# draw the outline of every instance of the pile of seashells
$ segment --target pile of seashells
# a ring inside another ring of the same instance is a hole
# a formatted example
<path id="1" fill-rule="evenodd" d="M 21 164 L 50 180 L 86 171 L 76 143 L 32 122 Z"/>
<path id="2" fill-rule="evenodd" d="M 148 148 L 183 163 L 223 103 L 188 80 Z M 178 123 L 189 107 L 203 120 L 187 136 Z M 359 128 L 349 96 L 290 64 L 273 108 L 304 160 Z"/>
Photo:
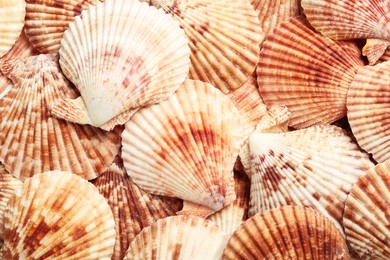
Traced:
<path id="1" fill-rule="evenodd" d="M 386 0 L 24 0 L 0 0 L 0 259 L 285 259 L 390 259 L 390 63 L 390 2 Z"/>

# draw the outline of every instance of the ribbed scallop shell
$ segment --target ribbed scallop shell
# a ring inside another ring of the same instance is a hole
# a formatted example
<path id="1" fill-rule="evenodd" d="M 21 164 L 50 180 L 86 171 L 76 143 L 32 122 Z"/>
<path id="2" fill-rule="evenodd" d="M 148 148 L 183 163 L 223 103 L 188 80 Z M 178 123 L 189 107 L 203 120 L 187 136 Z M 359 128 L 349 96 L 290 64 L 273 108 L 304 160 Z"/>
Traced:
<path id="1" fill-rule="evenodd" d="M 248 0 L 183 0 L 179 1 L 173 0 L 152 0 L 151 4 L 155 6 L 160 7 L 166 12 L 171 14 L 180 24 L 185 31 L 191 50 L 191 63 L 189 77 L 190 79 L 199 80 L 210 83 L 225 93 L 241 87 L 254 71 L 258 61 L 260 48 L 259 45 L 263 40 L 263 36 L 257 15 Z"/>
<path id="2" fill-rule="evenodd" d="M 390 2 L 387 0 L 326 0 L 300 0 L 305 14 L 312 26 L 319 32 L 336 40 L 361 39 L 379 39 L 390 40 L 390 31 L 388 25 L 390 21 Z"/>
<path id="3" fill-rule="evenodd" d="M 0 3 L 0 58 L 10 50 L 15 43 L 19 37 L 22 31 L 24 24 L 24 20 L 26 11 L 25 10 L 26 4 L 25 0 L 1 0 Z"/>
<path id="4" fill-rule="evenodd" d="M 349 89 L 347 105 L 348 109 L 348 118 L 352 131 L 360 146 L 369 153 L 372 153 L 374 159 L 379 162 L 383 162 L 390 158 L 390 125 L 389 121 L 390 103 L 390 61 L 373 66 L 367 66 L 359 70 Z"/>
<path id="5" fill-rule="evenodd" d="M 352 189 L 347 199 L 343 219 L 343 225 L 347 236 L 347 240 L 359 255 L 364 259 L 390 259 L 390 209 L 389 205 L 390 197 L 390 161 L 388 160 L 368 170 L 366 175 L 360 177 Z"/>
<path id="6" fill-rule="evenodd" d="M 64 32 L 68 27 L 70 22 L 74 20 L 76 16 L 80 15 L 82 11 L 92 5 L 96 5 L 98 1 L 104 1 L 102 0 L 26 0 L 27 4 L 26 9 L 26 33 L 33 46 L 42 53 L 49 54 L 49 53 L 58 54 L 58 52 Z"/>
<path id="7" fill-rule="evenodd" d="M 384 53 L 380 59 L 379 58 L 379 62 L 382 62 L 390 60 L 390 49 L 388 48 Z"/>
<path id="8" fill-rule="evenodd" d="M 267 211 L 262 214 L 257 214 L 253 217 L 249 219 L 237 229 L 230 239 L 223 253 L 222 259 L 350 259 L 348 253 L 348 248 L 341 233 L 330 220 L 318 212 L 312 209 L 299 206 L 286 206 Z"/>
<path id="9" fill-rule="evenodd" d="M 80 91 L 81 97 L 74 99 L 66 99 L 61 101 L 52 111 L 57 117 L 81 124 L 90 124 L 110 131 L 116 124 L 124 124 L 134 112 L 141 107 L 160 102 L 166 99 L 178 89 L 187 76 L 190 64 L 188 41 L 178 23 L 162 11 L 138 1 L 118 0 L 108 0 L 90 8 L 69 25 L 69 29 L 65 32 L 60 51 L 60 64 L 65 75 Z"/>
<path id="10" fill-rule="evenodd" d="M 362 54 L 367 57 L 368 60 L 370 65 L 374 65 L 378 62 L 385 52 L 390 45 L 390 41 L 375 39 L 367 39 L 367 41 L 362 50 Z"/>
<path id="11" fill-rule="evenodd" d="M 304 128 L 312 125 L 332 123 L 346 115 L 346 102 L 347 90 L 357 71 L 363 64 L 360 58 L 360 50 L 351 42 L 336 42 L 317 33 L 309 28 L 303 17 L 291 19 L 273 31 L 263 44 L 257 69 L 258 81 L 260 93 L 266 105 L 274 104 L 287 106 L 292 114 L 290 126 L 297 128 Z"/>
<path id="12" fill-rule="evenodd" d="M 344 130 L 334 126 L 315 126 L 306 129 L 283 133 L 255 133 L 249 137 L 251 164 L 251 170 L 249 174 L 251 181 L 251 190 L 249 216 L 274 208 L 285 205 L 298 205 L 312 207 L 333 220 L 342 231 L 341 223 L 345 201 L 353 185 L 359 177 L 365 174 L 366 170 L 373 166 L 367 155 L 361 152 L 359 148 L 347 134 Z"/>
<path id="13" fill-rule="evenodd" d="M 197 211 L 200 205 L 205 211 L 199 215 L 206 216 L 217 211 L 228 205 L 235 199 L 234 188 L 234 182 L 232 172 L 235 161 L 242 143 L 243 135 L 238 111 L 227 97 L 210 84 L 199 81 L 186 80 L 181 88 L 167 100 L 157 105 L 142 109 L 134 115 L 126 125 L 122 137 L 123 150 L 122 154 L 127 172 L 136 184 L 148 192 L 153 194 L 177 197 L 185 200 L 183 210 L 191 215 L 195 213 L 189 212 L 188 201 L 197 204 Z"/>
<path id="14" fill-rule="evenodd" d="M 23 180 L 36 174 L 51 170 L 65 170 L 79 175 L 87 179 L 97 178 L 113 161 L 120 147 L 119 128 L 114 132 L 108 132 L 89 126 L 83 126 L 56 119 L 49 112 L 50 107 L 60 99 L 66 97 L 73 98 L 77 95 L 61 73 L 56 60 L 52 56 L 40 55 L 23 59 L 18 59 L 5 62 L 2 67 L 3 72 L 13 80 L 14 86 L 0 102 L 0 159 L 4 164 L 7 170 L 16 177 Z"/>
<path id="15" fill-rule="evenodd" d="M 114 215 L 116 231 L 116 239 L 114 253 L 112 259 L 123 259 L 131 241 L 133 241 L 136 235 L 144 228 L 153 224 L 156 220 L 175 215 L 182 207 L 182 202 L 179 200 L 151 195 L 141 190 L 137 185 L 132 182 L 131 178 L 127 176 L 126 171 L 123 166 L 123 161 L 118 155 L 114 162 L 103 174 L 92 182 L 97 187 L 99 191 L 106 199 Z"/>
<path id="16" fill-rule="evenodd" d="M 115 240 L 115 224 L 112 212 L 104 197 L 100 195 L 96 187 L 76 175 L 66 172 L 55 171 L 36 175 L 25 180 L 23 188 L 13 195 L 9 201 L 4 214 L 4 253 L 5 259 L 47 259 L 51 258 L 62 259 L 68 258 L 77 259 L 107 259 L 112 256 Z"/>
<path id="17" fill-rule="evenodd" d="M 194 216 L 176 216 L 159 220 L 153 225 L 142 230 L 142 231 L 129 246 L 125 259 L 143 260 L 160 259 L 174 259 L 183 260 L 192 259 L 196 260 L 213 259 L 220 259 L 224 248 L 228 240 L 228 235 L 224 234 L 213 222 Z"/>

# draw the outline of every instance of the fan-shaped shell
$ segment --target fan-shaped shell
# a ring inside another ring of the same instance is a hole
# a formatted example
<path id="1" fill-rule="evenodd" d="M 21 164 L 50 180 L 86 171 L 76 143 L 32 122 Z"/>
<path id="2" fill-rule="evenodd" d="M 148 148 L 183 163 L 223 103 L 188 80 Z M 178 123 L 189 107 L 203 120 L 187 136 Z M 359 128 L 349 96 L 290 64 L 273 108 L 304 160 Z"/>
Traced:
<path id="1" fill-rule="evenodd" d="M 243 139 L 243 130 L 240 126 L 240 116 L 238 111 L 227 97 L 211 85 L 200 81 L 186 80 L 181 88 L 167 100 L 160 104 L 145 108 L 136 113 L 126 125 L 122 137 L 123 149 L 122 154 L 127 172 L 136 184 L 148 192 L 155 194 L 177 197 L 185 200 L 184 211 L 188 212 L 188 202 L 201 205 L 206 211 L 202 216 L 211 214 L 230 204 L 235 198 L 232 170 Z"/>
<path id="2" fill-rule="evenodd" d="M 68 27 L 70 22 L 72 22 L 76 16 L 80 15 L 82 11 L 102 0 L 30 0 L 26 0 L 27 4 L 26 9 L 26 33 L 34 47 L 42 53 L 49 54 L 49 53 L 58 54 L 58 52 L 64 32 Z"/>
<path id="3" fill-rule="evenodd" d="M 152 0 L 151 4 L 155 6 L 160 7 L 166 12 L 171 14 L 180 24 L 185 31 L 191 50 L 191 63 L 189 75 L 190 79 L 199 80 L 210 83 L 225 93 L 241 87 L 254 71 L 258 61 L 259 50 L 259 44 L 263 41 L 263 36 L 257 15 L 253 8 L 247 0 L 183 0 L 179 1 L 173 0 Z"/>
<path id="4" fill-rule="evenodd" d="M 188 73 L 190 52 L 184 32 L 173 19 L 162 11 L 138 1 L 116 0 L 108 0 L 90 8 L 80 17 L 76 17 L 75 21 L 71 23 L 62 40 L 60 52 L 60 62 L 62 70 L 68 79 L 73 82 L 80 92 L 81 96 L 77 99 L 66 99 L 61 101 L 52 111 L 57 117 L 81 124 L 90 124 L 110 131 L 116 124 L 124 124 L 139 107 L 161 102 L 166 99 L 179 88 Z"/>
<path id="5" fill-rule="evenodd" d="M 257 214 L 241 225 L 231 237 L 223 253 L 222 259 L 349 259 L 348 248 L 341 233 L 330 220 L 318 212 L 312 209 L 299 206 L 285 206 L 277 209 L 267 211 L 262 214 Z"/>
<path id="6" fill-rule="evenodd" d="M 25 180 L 22 189 L 15 193 L 10 199 L 4 214 L 4 259 L 45 259 L 54 258 L 63 259 L 67 258 L 78 259 L 107 259 L 112 256 L 115 240 L 115 223 L 109 205 L 94 186 L 76 175 L 66 172 L 46 172 Z"/>
<path id="7" fill-rule="evenodd" d="M 346 201 L 345 209 L 343 219 L 343 225 L 347 236 L 347 240 L 359 255 L 361 257 L 365 259 L 390 259 L 390 209 L 389 205 L 390 197 L 390 161 L 388 160 L 383 163 L 377 165 L 367 171 L 366 175 L 360 177 L 352 189 Z"/>
<path id="8" fill-rule="evenodd" d="M 367 41 L 365 45 L 362 50 L 362 54 L 367 57 L 368 60 L 370 65 L 374 65 L 378 62 L 385 52 L 390 45 L 390 41 L 375 39 L 367 39 Z"/>
<path id="9" fill-rule="evenodd" d="M 208 259 L 220 259 L 223 249 L 228 241 L 228 236 L 218 229 L 215 223 L 195 216 L 176 216 L 159 220 L 153 225 L 142 230 L 142 231 L 130 245 L 125 259 L 138 259 L 142 260 L 157 259 L 195 259 L 199 260 Z"/>
<path id="10" fill-rule="evenodd" d="M 92 179 L 104 172 L 114 159 L 120 146 L 119 128 L 114 132 L 107 132 L 88 126 L 83 126 L 56 119 L 49 112 L 50 107 L 60 99 L 66 97 L 73 98 L 78 95 L 70 86 L 62 74 L 56 60 L 52 57 L 44 55 L 3 62 L 2 71 L 13 80 L 14 86 L 4 98 L 0 100 L 0 159 L 4 164 L 7 170 L 16 177 L 22 180 L 35 174 L 51 170 L 65 170 L 79 175 L 87 179 Z"/>
<path id="11" fill-rule="evenodd" d="M 327 124 L 335 121 L 346 115 L 346 104 L 347 90 L 357 71 L 363 64 L 360 58 L 360 51 L 355 45 L 349 42 L 336 42 L 317 33 L 309 28 L 303 17 L 291 19 L 276 29 L 268 37 L 264 43 L 260 55 L 260 60 L 257 68 L 258 82 L 260 93 L 266 105 L 274 104 L 287 106 L 292 114 L 290 126 L 297 128 L 303 128 L 318 124 Z"/>
<path id="12" fill-rule="evenodd" d="M 251 193 L 249 215 L 252 216 L 256 213 L 261 212 L 284 205 L 299 205 L 312 207 L 333 220 L 342 231 L 341 223 L 345 200 L 352 186 L 360 176 L 364 175 L 366 170 L 373 166 L 367 155 L 362 153 L 359 148 L 344 130 L 334 126 L 316 126 L 305 129 L 284 133 L 256 133 L 250 136 L 249 140 L 251 163 L 251 170 L 249 174 L 251 181 Z"/>
<path id="13" fill-rule="evenodd" d="M 114 215 L 116 231 L 116 239 L 114 253 L 112 259 L 123 259 L 131 241 L 133 241 L 136 235 L 144 228 L 153 224 L 156 220 L 175 215 L 182 207 L 182 202 L 179 200 L 151 195 L 143 191 L 136 185 L 132 182 L 131 178 L 127 175 L 121 158 L 117 156 L 114 162 L 103 174 L 92 182 L 97 187 L 99 191 L 106 199 Z"/>

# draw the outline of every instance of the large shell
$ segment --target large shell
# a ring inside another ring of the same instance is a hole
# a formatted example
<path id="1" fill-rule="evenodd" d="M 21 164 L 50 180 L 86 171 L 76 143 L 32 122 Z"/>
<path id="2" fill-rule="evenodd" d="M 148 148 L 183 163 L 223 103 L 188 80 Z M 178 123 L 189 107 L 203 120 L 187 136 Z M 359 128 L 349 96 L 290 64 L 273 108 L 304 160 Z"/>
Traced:
<path id="1" fill-rule="evenodd" d="M 53 258 L 64 259 L 68 257 L 74 259 L 83 259 L 92 258 L 97 259 L 108 258 L 112 256 L 115 240 L 115 224 L 111 210 L 104 198 L 93 185 L 76 175 L 66 172 L 55 171 L 39 174 L 25 181 L 22 189 L 18 190 L 10 199 L 4 214 L 4 259 L 44 259 Z"/>
<path id="2" fill-rule="evenodd" d="M 62 74 L 55 59 L 45 55 L 41 55 L 32 57 L 7 61 L 3 64 L 2 71 L 13 80 L 15 85 L 5 97 L 0 101 L 0 158 L 7 170 L 16 177 L 22 180 L 35 174 L 51 170 L 65 170 L 79 175 L 87 179 L 97 178 L 113 161 L 120 147 L 120 137 L 118 132 L 108 132 L 88 126 L 83 126 L 56 119 L 50 115 L 49 109 L 55 102 L 64 97 L 74 98 L 77 94 L 70 86 Z"/>
<path id="3" fill-rule="evenodd" d="M 10 50 L 15 43 L 19 37 L 22 31 L 24 24 L 24 20 L 26 11 L 25 10 L 26 4 L 25 0 L 1 0 L 0 3 L 0 58 Z"/>
<path id="4" fill-rule="evenodd" d="M 42 53 L 48 54 L 49 53 L 57 54 L 60 47 L 60 45 L 64 32 L 77 15 L 81 14 L 82 10 L 86 9 L 91 5 L 96 5 L 97 2 L 102 0 L 30 0 L 26 0 L 27 4 L 26 9 L 26 33 L 34 47 Z"/>
<path id="5" fill-rule="evenodd" d="M 125 259 L 143 260 L 162 259 L 173 259 L 184 260 L 191 259 L 195 260 L 214 259 L 220 259 L 224 248 L 228 240 L 228 235 L 224 234 L 213 222 L 193 216 L 176 216 L 159 220 L 151 226 L 144 229 L 135 239 L 130 246 Z"/>
<path id="6" fill-rule="evenodd" d="M 162 11 L 138 1 L 116 0 L 108 0 L 89 8 L 81 17 L 77 17 L 70 25 L 63 38 L 60 51 L 60 62 L 62 70 L 68 79 L 73 82 L 80 92 L 81 97 L 74 99 L 66 99 L 53 108 L 53 114 L 68 121 L 84 124 L 90 124 L 110 131 L 116 124 L 124 124 L 134 112 L 142 106 L 158 103 L 166 99 L 179 88 L 188 73 L 190 60 L 188 42 L 183 31 L 173 19 Z"/>
<path id="7" fill-rule="evenodd" d="M 367 57 L 368 60 L 370 65 L 374 65 L 378 62 L 385 52 L 390 45 L 390 41 L 375 39 L 367 39 L 367 41 L 362 50 L 362 54 Z"/>
<path id="8" fill-rule="evenodd" d="M 334 126 L 315 126 L 306 129 L 283 133 L 256 133 L 250 136 L 249 141 L 250 147 L 251 169 L 249 174 L 251 181 L 251 193 L 249 215 L 251 216 L 259 212 L 285 205 L 299 205 L 312 207 L 333 220 L 342 231 L 341 223 L 345 200 L 352 186 L 360 176 L 364 175 L 366 170 L 373 166 L 367 155 L 362 153 L 359 148 L 347 134 L 344 130 Z"/>
<path id="9" fill-rule="evenodd" d="M 127 172 L 132 178 L 135 183 L 148 192 L 159 195 L 173 196 L 186 200 L 183 211 L 189 212 L 188 202 L 201 205 L 206 211 L 202 216 L 208 215 L 219 210 L 228 205 L 235 199 L 232 170 L 243 139 L 243 130 L 240 126 L 240 116 L 238 111 L 227 97 L 210 84 L 199 81 L 186 80 L 181 88 L 165 102 L 141 110 L 135 114 L 127 124 L 122 135 L 123 150 L 122 154 Z"/>
<path id="10" fill-rule="evenodd" d="M 291 19 L 273 31 L 263 44 L 257 69 L 259 89 L 264 102 L 268 105 L 274 104 L 281 105 L 286 105 L 292 114 L 290 126 L 297 128 L 303 128 L 313 125 L 330 123 L 345 116 L 347 112 L 346 105 L 347 90 L 357 71 L 363 64 L 360 58 L 360 51 L 355 45 L 349 42 L 335 42 L 329 38 L 323 37 L 309 28 L 303 17 Z"/>
<path id="11" fill-rule="evenodd" d="M 312 209 L 299 206 L 285 206 L 277 209 L 267 211 L 262 214 L 257 214 L 253 217 L 249 219 L 237 229 L 230 239 L 223 253 L 222 259 L 349 259 L 348 248 L 341 233 L 330 220 L 318 212 Z"/>
<path id="12" fill-rule="evenodd" d="M 366 66 L 359 70 L 352 83 L 348 92 L 348 98 L 347 102 L 348 112 L 348 118 L 352 131 L 360 146 L 368 152 L 373 154 L 373 158 L 380 163 L 390 158 L 390 140 L 389 136 L 390 132 L 389 114 L 390 110 L 390 60 L 375 66 Z"/>
<path id="13" fill-rule="evenodd" d="M 375 167 L 368 170 L 366 175 L 362 176 L 353 187 L 347 199 L 343 219 L 343 225 L 347 236 L 347 240 L 359 255 L 365 259 L 390 259 L 390 208 L 389 204 L 390 198 L 390 161 L 388 160 L 383 163 L 379 164 Z"/>
<path id="14" fill-rule="evenodd" d="M 218 88 L 224 93 L 241 87 L 254 71 L 257 64 L 260 50 L 259 44 L 263 41 L 263 36 L 257 15 L 248 0 L 183 0 L 179 1 L 173 0 L 152 0 L 151 3 L 169 13 L 179 22 L 185 31 L 189 41 L 189 45 L 191 49 L 191 63 L 189 77 L 192 79 L 207 82 Z"/>
<path id="15" fill-rule="evenodd" d="M 118 155 L 114 162 L 103 174 L 92 182 L 97 187 L 99 191 L 106 199 L 114 215 L 116 230 L 116 239 L 114 253 L 112 259 L 123 259 L 130 243 L 134 240 L 135 236 L 140 233 L 142 229 L 153 224 L 156 220 L 175 215 L 182 207 L 182 203 L 178 200 L 151 195 L 143 191 L 136 185 L 132 182 L 131 178 L 127 175 L 121 158 Z"/>

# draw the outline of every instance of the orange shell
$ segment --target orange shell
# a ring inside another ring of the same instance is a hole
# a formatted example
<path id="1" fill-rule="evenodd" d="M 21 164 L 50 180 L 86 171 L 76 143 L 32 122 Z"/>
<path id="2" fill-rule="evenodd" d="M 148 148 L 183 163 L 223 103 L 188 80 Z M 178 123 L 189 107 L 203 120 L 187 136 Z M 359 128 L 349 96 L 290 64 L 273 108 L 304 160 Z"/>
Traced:
<path id="1" fill-rule="evenodd" d="M 379 61 L 390 45 L 390 41 L 374 39 L 367 39 L 367 41 L 365 45 L 362 50 L 362 54 L 367 57 L 368 61 L 369 61 L 369 65 L 374 65 Z"/>

